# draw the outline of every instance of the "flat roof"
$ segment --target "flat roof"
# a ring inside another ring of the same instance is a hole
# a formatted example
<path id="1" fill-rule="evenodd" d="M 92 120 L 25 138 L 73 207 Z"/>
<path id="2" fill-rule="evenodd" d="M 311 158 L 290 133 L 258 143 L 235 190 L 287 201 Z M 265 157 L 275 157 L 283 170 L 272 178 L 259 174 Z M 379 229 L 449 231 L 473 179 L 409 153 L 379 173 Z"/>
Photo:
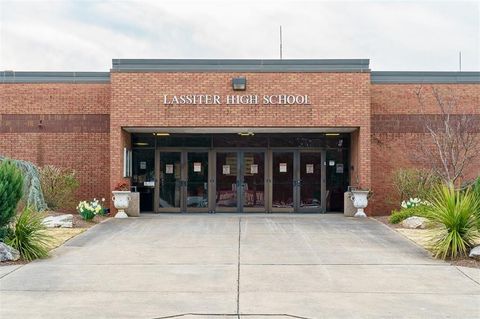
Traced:
<path id="1" fill-rule="evenodd" d="M 54 72 L 56 71 L 46 72 L 12 71 L 0 71 L 0 83 L 110 83 L 110 72 Z"/>
<path id="2" fill-rule="evenodd" d="M 330 72 L 353 72 L 370 73 L 372 84 L 407 84 L 422 83 L 439 84 L 443 83 L 460 84 L 480 84 L 480 72 L 420 71 L 370 71 L 369 66 L 369 59 L 288 59 L 284 60 L 272 59 L 113 59 L 110 72 L 60 72 L 50 71 L 46 72 L 14 71 L 0 71 L 0 83 L 110 83 L 111 72 L 235 72 L 280 72 L 297 72 L 301 73 Z"/>
<path id="3" fill-rule="evenodd" d="M 112 59 L 112 71 L 127 72 L 370 72 L 369 65 L 369 59 L 287 59 L 283 60 L 275 59 Z"/>
<path id="4" fill-rule="evenodd" d="M 449 72 L 439 71 L 437 72 L 431 71 L 371 71 L 371 83 L 378 84 L 386 84 L 395 83 L 399 84 L 406 83 L 437 83 L 439 84 L 444 83 L 448 84 L 449 83 L 480 83 L 480 72 L 463 72 L 457 71 Z"/>

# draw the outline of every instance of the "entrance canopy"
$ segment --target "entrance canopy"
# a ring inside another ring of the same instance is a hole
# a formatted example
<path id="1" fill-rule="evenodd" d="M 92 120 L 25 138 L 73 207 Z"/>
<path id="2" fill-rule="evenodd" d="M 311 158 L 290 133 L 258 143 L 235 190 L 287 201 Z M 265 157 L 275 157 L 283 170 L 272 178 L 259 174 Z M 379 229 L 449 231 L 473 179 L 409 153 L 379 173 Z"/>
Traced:
<path id="1" fill-rule="evenodd" d="M 124 130 L 131 133 L 197 133 L 201 134 L 212 133 L 212 134 L 219 133 L 243 133 L 247 132 L 256 133 L 350 133 L 358 129 L 357 127 L 279 127 L 207 127 L 123 127 Z"/>

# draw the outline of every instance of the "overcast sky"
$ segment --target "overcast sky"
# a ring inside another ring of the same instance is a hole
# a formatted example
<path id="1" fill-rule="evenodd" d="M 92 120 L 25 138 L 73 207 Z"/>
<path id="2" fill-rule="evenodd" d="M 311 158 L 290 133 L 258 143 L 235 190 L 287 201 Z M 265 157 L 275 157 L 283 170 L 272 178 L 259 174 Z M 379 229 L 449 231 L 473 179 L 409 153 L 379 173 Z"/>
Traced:
<path id="1" fill-rule="evenodd" d="M 0 0 L 0 70 L 67 71 L 109 71 L 112 58 L 236 58 L 275 59 L 279 57 L 279 25 L 283 25 L 283 55 L 284 59 L 369 58 L 372 70 L 459 70 L 459 51 L 462 51 L 462 70 L 480 70 L 480 1 L 310 1 L 255 0 L 191 1 L 72 1 L 20 1 Z"/>

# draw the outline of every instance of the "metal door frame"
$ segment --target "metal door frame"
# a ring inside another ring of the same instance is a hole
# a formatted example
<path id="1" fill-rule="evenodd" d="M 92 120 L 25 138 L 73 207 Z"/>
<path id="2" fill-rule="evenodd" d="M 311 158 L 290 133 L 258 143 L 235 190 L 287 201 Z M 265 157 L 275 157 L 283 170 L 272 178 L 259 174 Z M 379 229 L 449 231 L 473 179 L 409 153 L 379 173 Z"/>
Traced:
<path id="1" fill-rule="evenodd" d="M 154 208 L 154 213 L 185 213 L 204 212 L 208 212 L 210 208 L 211 168 L 210 162 L 211 154 L 211 150 L 204 148 L 157 148 L 155 151 L 155 175 Z M 163 208 L 159 206 L 160 180 L 160 153 L 180 153 L 180 207 Z M 204 208 L 193 207 L 189 208 L 187 206 L 188 164 L 188 153 L 204 153 L 208 154 L 208 168 L 209 170 L 207 180 L 207 197 L 209 201 L 208 207 Z"/>
<path id="2" fill-rule="evenodd" d="M 297 196 L 296 211 L 294 212 L 301 213 L 326 213 L 326 150 L 317 150 L 299 149 L 298 152 L 298 159 L 297 165 L 298 163 L 297 179 L 299 184 L 297 188 L 298 195 Z M 320 210 L 313 208 L 300 208 L 302 182 L 300 178 L 301 174 L 301 166 L 300 168 L 301 160 L 301 153 L 315 153 L 320 154 L 321 176 L 320 175 L 321 181 L 320 180 L 321 194 L 321 205 Z"/>
<path id="3" fill-rule="evenodd" d="M 212 211 L 216 213 L 241 213 L 242 211 L 241 205 L 240 190 L 239 184 L 240 170 L 241 165 L 240 164 L 241 159 L 240 156 L 240 152 L 239 148 L 235 149 L 228 148 L 220 149 L 217 148 L 213 150 L 214 154 L 214 159 L 215 167 L 214 176 L 213 176 L 215 183 L 214 188 L 212 189 L 214 201 L 213 199 L 213 207 Z M 217 207 L 216 198 L 217 200 L 217 166 L 216 168 L 217 160 L 217 153 L 234 153 L 236 157 L 236 195 L 237 203 L 236 207 Z"/>
<path id="4" fill-rule="evenodd" d="M 155 152 L 155 184 L 154 213 L 182 213 L 183 197 L 184 199 L 183 192 L 183 188 L 181 184 L 180 187 L 180 207 L 176 207 L 164 208 L 159 206 L 160 182 L 160 153 L 180 153 L 180 164 L 181 170 L 180 175 L 180 183 L 182 183 L 183 179 L 183 153 L 181 150 L 175 149 L 164 150 L 159 148 L 157 148 Z"/>
<path id="5" fill-rule="evenodd" d="M 269 174 L 268 178 L 269 184 L 269 212 L 276 213 L 295 213 L 296 197 L 296 189 L 295 185 L 296 177 L 296 150 L 292 148 L 273 148 L 269 150 Z M 292 189 L 293 203 L 293 207 L 287 207 L 283 208 L 273 207 L 273 168 L 274 170 L 273 163 L 273 153 L 293 153 L 293 182 L 294 184 Z"/>
<path id="6" fill-rule="evenodd" d="M 209 212 L 210 203 L 209 201 L 207 207 L 187 207 L 188 191 L 188 180 L 189 176 L 188 175 L 188 153 L 203 153 L 207 154 L 207 161 L 208 173 L 206 183 L 207 181 L 207 200 L 209 200 L 210 186 L 210 162 L 209 164 L 210 158 L 210 151 L 206 149 L 202 150 L 199 149 L 195 150 L 184 150 L 182 153 L 184 157 L 184 164 L 182 168 L 183 169 L 182 176 L 183 184 L 184 182 L 183 193 L 184 198 L 182 201 L 184 207 L 181 212 L 188 213 L 194 213 Z"/>
<path id="7" fill-rule="evenodd" d="M 161 213 L 224 212 L 242 213 L 247 212 L 263 212 L 270 213 L 275 212 L 282 213 L 293 213 L 318 212 L 308 208 L 300 208 L 300 189 L 301 185 L 300 176 L 300 159 L 301 153 L 321 153 L 321 213 L 326 212 L 326 149 L 322 148 L 308 148 L 304 149 L 283 147 L 267 148 L 256 147 L 252 148 L 243 147 L 241 148 L 216 148 L 212 149 L 195 147 L 189 148 L 166 147 L 155 149 L 155 178 L 154 201 L 154 212 Z M 168 153 L 175 152 L 180 153 L 181 167 L 181 196 L 179 208 L 159 208 L 160 157 L 160 153 Z M 235 153 L 237 157 L 237 207 L 231 207 L 216 208 L 216 172 L 217 153 Z M 244 153 L 263 153 L 264 159 L 264 209 L 243 207 L 244 197 L 243 191 L 244 177 Z M 293 153 L 293 181 L 295 185 L 293 187 L 293 202 L 294 204 L 292 208 L 273 208 L 273 152 L 282 153 Z M 208 169 L 207 188 L 208 208 L 186 207 L 187 199 L 188 165 L 188 153 L 208 153 Z"/>
<path id="8" fill-rule="evenodd" d="M 267 156 L 268 168 L 268 175 L 267 179 L 268 187 L 268 199 L 267 212 L 284 213 L 326 213 L 326 150 L 319 148 L 302 149 L 294 148 L 273 148 L 268 150 Z M 321 206 L 320 211 L 309 208 L 301 208 L 300 204 L 301 188 L 302 186 L 300 177 L 301 173 L 300 161 L 301 153 L 319 153 L 321 158 L 320 162 L 321 168 Z M 285 208 L 277 208 L 273 207 L 273 152 L 282 153 L 293 153 L 293 187 L 292 191 L 293 203 L 293 207 Z"/>
<path id="9" fill-rule="evenodd" d="M 210 180 L 213 180 L 212 191 L 212 207 L 210 207 L 211 212 L 228 213 L 262 213 L 267 212 L 267 203 L 268 203 L 266 194 L 268 193 L 267 176 L 267 149 L 263 148 L 215 148 L 212 152 L 213 157 L 214 169 Z M 216 171 L 217 155 L 219 153 L 236 153 L 236 189 L 237 207 L 217 207 L 216 202 L 216 197 L 217 191 L 216 186 L 217 169 Z M 263 208 L 251 207 L 244 207 L 244 193 L 243 191 L 245 186 L 244 175 L 245 174 L 244 169 L 245 153 L 260 153 L 263 155 L 264 175 L 264 204 Z"/>

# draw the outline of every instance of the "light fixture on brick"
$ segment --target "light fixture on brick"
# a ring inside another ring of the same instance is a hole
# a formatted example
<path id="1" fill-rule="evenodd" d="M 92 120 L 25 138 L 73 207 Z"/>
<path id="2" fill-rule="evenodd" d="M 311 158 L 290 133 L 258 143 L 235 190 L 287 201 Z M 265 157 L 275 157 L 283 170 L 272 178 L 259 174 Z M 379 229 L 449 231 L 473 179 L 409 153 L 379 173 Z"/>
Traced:
<path id="1" fill-rule="evenodd" d="M 232 79 L 232 84 L 233 90 L 242 91 L 246 90 L 246 78 L 244 77 L 237 77 Z"/>

